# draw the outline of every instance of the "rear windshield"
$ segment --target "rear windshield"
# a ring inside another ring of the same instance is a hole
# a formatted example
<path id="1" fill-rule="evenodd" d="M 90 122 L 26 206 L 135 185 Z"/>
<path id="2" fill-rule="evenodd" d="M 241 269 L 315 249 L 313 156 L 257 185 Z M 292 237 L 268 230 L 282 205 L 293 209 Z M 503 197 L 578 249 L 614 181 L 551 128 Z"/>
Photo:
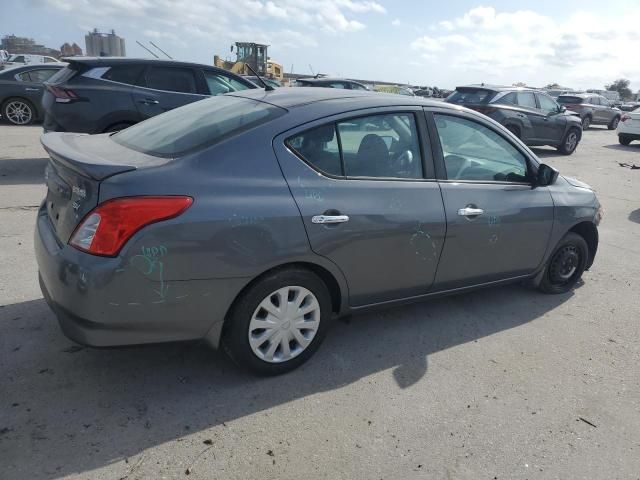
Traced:
<path id="1" fill-rule="evenodd" d="M 140 152 L 163 157 L 175 157 L 213 144 L 267 122 L 284 114 L 286 110 L 269 104 L 249 99 L 223 95 L 201 100 L 167 112 L 132 126 L 112 136 L 113 140 L 124 146 Z"/>
<path id="2" fill-rule="evenodd" d="M 562 95 L 557 98 L 557 102 L 563 104 L 579 104 L 583 102 L 584 100 L 583 98 L 575 96 L 570 96 Z"/>
<path id="3" fill-rule="evenodd" d="M 480 104 L 487 103 L 495 96 L 496 92 L 491 90 L 481 89 L 468 89 L 457 89 L 452 95 L 447 98 L 447 102 L 457 104 Z"/>

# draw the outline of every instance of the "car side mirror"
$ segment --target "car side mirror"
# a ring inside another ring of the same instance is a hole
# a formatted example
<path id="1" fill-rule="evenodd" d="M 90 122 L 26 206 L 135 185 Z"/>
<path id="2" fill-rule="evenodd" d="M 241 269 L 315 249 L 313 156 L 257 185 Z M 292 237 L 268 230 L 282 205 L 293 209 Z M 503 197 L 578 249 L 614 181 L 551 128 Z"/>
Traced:
<path id="1" fill-rule="evenodd" d="M 538 186 L 546 186 L 551 185 L 555 183 L 559 175 L 559 171 L 552 167 L 546 164 L 540 164 L 538 168 L 536 180 L 535 184 Z"/>
<path id="2" fill-rule="evenodd" d="M 559 111 L 562 113 L 566 112 L 567 108 L 566 110 L 566 107 L 563 105 L 559 107 Z"/>

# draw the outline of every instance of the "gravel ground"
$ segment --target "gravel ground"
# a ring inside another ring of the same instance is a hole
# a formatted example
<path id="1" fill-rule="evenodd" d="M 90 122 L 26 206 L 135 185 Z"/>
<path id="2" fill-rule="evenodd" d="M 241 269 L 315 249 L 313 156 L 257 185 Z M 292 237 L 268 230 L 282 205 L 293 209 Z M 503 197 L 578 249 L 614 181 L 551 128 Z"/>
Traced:
<path id="1" fill-rule="evenodd" d="M 140 478 L 259 479 L 319 478 L 336 479 L 639 479 L 640 475 L 640 300 L 640 171 L 619 167 L 619 161 L 640 164 L 640 144 L 619 147 L 615 133 L 598 127 L 586 132 L 577 152 L 571 157 L 558 156 L 552 148 L 535 150 L 545 161 L 595 187 L 605 212 L 598 255 L 592 269 L 573 293 L 550 297 L 519 286 L 497 288 L 357 317 L 335 324 L 322 348 L 308 364 L 286 376 L 261 380 L 238 370 L 224 355 L 196 342 L 116 349 L 82 349 L 64 337 L 38 289 L 32 241 L 36 207 L 43 196 L 42 173 L 47 157 L 38 142 L 40 127 L 0 127 L 0 479 L 136 479 Z"/>

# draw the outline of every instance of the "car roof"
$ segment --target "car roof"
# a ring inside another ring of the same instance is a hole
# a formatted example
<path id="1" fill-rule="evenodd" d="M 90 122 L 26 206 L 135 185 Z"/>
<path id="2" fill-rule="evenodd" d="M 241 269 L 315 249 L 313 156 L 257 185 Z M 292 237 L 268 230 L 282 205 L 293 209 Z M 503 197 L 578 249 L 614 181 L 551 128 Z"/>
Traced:
<path id="1" fill-rule="evenodd" d="M 352 108 L 363 108 L 385 106 L 429 106 L 455 110 L 460 110 L 460 106 L 423 98 L 361 90 L 347 90 L 331 88 L 301 87 L 286 87 L 268 91 L 262 88 L 238 91 L 227 94 L 233 96 L 253 99 L 287 109 L 300 107 L 320 102 L 335 102 L 337 106 L 336 111 L 346 111 Z"/>
<path id="2" fill-rule="evenodd" d="M 223 70 L 212 65 L 203 64 L 166 59 L 130 58 L 132 57 L 78 57 L 64 57 L 63 61 L 70 63 L 78 63 L 90 66 L 107 66 L 141 64 L 150 65 L 175 66 L 186 66 L 202 68 L 204 67 L 217 70 Z M 233 75 L 237 75 L 230 72 L 228 72 Z"/>
<path id="3" fill-rule="evenodd" d="M 587 98 L 592 97 L 602 97 L 602 95 L 595 93 L 567 93 L 559 96 L 566 97 L 568 96 L 571 97 Z"/>
<path id="4" fill-rule="evenodd" d="M 543 90 L 534 88 L 526 87 L 504 86 L 499 85 L 477 84 L 473 84 L 469 85 L 465 85 L 456 87 L 456 90 L 463 89 L 481 89 L 493 91 L 497 92 L 512 91 L 526 91 L 547 93 Z"/>
<path id="5" fill-rule="evenodd" d="M 335 82 L 346 82 L 360 84 L 362 83 L 356 81 L 344 78 L 334 77 L 308 77 L 306 78 L 300 78 L 295 81 L 301 81 L 309 83 L 314 83 Z"/>

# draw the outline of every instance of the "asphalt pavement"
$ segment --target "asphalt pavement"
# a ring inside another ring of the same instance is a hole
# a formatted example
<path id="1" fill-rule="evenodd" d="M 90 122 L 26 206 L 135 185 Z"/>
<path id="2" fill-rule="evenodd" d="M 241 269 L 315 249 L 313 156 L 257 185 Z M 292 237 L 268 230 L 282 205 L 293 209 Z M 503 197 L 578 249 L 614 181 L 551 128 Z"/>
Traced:
<path id="1" fill-rule="evenodd" d="M 83 348 L 65 338 L 39 292 L 32 240 L 36 210 L 44 195 L 43 172 L 47 156 L 39 144 L 40 127 L 0 127 L 0 479 L 131 479 L 156 478 L 233 479 L 589 479 L 639 479 L 640 473 L 640 172 L 618 164 L 640 164 L 640 142 L 622 148 L 613 132 L 597 127 L 586 132 L 574 156 L 565 157 L 546 147 L 534 150 L 547 163 L 594 186 L 605 209 L 596 261 L 575 292 L 550 297 L 518 285 L 490 289 L 337 321 L 318 353 L 303 367 L 280 378 L 257 378 L 237 369 L 225 356 L 197 342 L 108 349 Z"/>

